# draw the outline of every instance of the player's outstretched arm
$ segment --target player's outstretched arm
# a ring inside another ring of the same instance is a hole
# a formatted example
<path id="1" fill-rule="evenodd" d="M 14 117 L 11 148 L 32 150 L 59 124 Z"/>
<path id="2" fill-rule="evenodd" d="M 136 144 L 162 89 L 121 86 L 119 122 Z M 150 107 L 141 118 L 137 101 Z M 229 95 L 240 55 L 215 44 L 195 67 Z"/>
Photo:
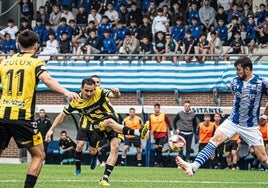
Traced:
<path id="1" fill-rule="evenodd" d="M 121 93 L 118 88 L 112 88 L 111 91 L 108 96 L 110 98 L 120 98 L 121 97 Z"/>
<path id="2" fill-rule="evenodd" d="M 63 112 L 61 112 L 55 119 L 52 125 L 48 131 L 46 135 L 45 140 L 46 142 L 50 142 L 51 140 L 51 136 L 54 132 L 55 128 L 61 124 L 66 116 L 68 116 Z"/>
<path id="3" fill-rule="evenodd" d="M 39 76 L 39 79 L 43 81 L 48 87 L 54 91 L 55 91 L 64 95 L 70 99 L 71 100 L 78 100 L 80 98 L 78 94 L 74 92 L 71 92 L 58 83 L 58 81 L 57 81 L 51 77 L 47 71 L 42 72 Z"/>

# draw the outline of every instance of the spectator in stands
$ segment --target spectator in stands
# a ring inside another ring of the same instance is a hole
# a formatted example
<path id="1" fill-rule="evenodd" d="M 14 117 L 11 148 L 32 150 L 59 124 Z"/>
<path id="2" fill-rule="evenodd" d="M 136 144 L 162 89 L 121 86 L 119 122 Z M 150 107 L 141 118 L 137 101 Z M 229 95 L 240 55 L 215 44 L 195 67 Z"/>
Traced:
<path id="1" fill-rule="evenodd" d="M 120 50 L 120 48 L 123 44 L 123 42 L 125 38 L 126 33 L 129 32 L 128 28 L 125 26 L 121 20 L 119 20 L 118 23 L 115 33 L 115 38 L 118 50 L 119 48 Z"/>
<path id="2" fill-rule="evenodd" d="M 254 17 L 253 16 L 249 16 L 244 26 L 245 26 L 246 36 L 246 38 L 244 40 L 245 45 L 248 46 L 249 46 L 249 53 L 252 54 L 253 54 L 253 50 L 257 39 L 257 34 L 255 28 L 256 25 L 255 24 Z"/>
<path id="3" fill-rule="evenodd" d="M 57 2 L 54 0 L 48 0 L 44 3 L 46 4 L 44 5 L 46 10 L 49 15 L 52 13 L 53 7 L 53 5 Z"/>
<path id="4" fill-rule="evenodd" d="M 242 41 L 240 32 L 238 32 L 234 34 L 234 40 L 230 42 L 230 45 L 229 46 L 224 53 L 224 60 L 226 61 L 230 58 L 227 56 L 225 56 L 225 54 L 244 54 L 244 42 Z M 232 49 L 232 50 L 230 53 L 229 51 Z"/>
<path id="5" fill-rule="evenodd" d="M 21 20 L 21 24 L 19 30 L 19 32 L 21 32 L 25 30 L 33 30 L 29 22 L 26 18 L 22 18 Z"/>
<path id="6" fill-rule="evenodd" d="M 143 0 L 142 3 L 142 11 L 143 15 L 147 15 L 148 13 L 148 8 L 149 10 L 151 0 Z"/>
<path id="7" fill-rule="evenodd" d="M 57 28 L 57 32 L 56 36 L 57 40 L 60 40 L 60 36 L 61 38 L 63 31 L 65 34 L 66 32 L 68 37 L 71 41 L 72 35 L 72 30 L 70 26 L 68 25 L 65 17 L 61 17 L 63 18 L 60 18 L 60 24 Z"/>
<path id="8" fill-rule="evenodd" d="M 240 19 L 241 21 L 240 20 L 241 24 L 242 24 L 246 23 L 248 19 L 248 17 L 253 17 L 254 15 L 252 10 L 250 10 L 250 6 L 248 2 L 245 2 L 243 5 L 243 9 L 242 14 Z"/>
<path id="9" fill-rule="evenodd" d="M 215 30 L 215 26 L 213 25 L 212 24 L 209 28 L 209 29 L 207 33 L 206 39 L 209 41 L 211 40 L 210 36 L 211 32 L 217 31 Z"/>
<path id="10" fill-rule="evenodd" d="M 42 48 L 42 43 L 43 45 L 42 41 L 45 28 L 45 26 L 42 22 L 42 19 L 36 19 L 36 26 L 34 28 L 34 32 L 36 32 L 39 37 L 40 41 L 39 39 L 39 44 Z"/>
<path id="11" fill-rule="evenodd" d="M 139 32 L 139 27 L 137 25 L 136 20 L 130 20 L 130 24 L 128 28 L 129 31 L 131 35 L 135 36 L 137 39 Z"/>
<path id="12" fill-rule="evenodd" d="M 260 5 L 262 4 L 267 5 L 267 0 L 253 0 L 252 3 L 252 10 L 255 16 L 259 11 L 260 13 L 261 9 Z"/>
<path id="13" fill-rule="evenodd" d="M 124 26 L 128 26 L 130 22 L 130 16 L 129 11 L 128 11 L 126 6 L 124 5 L 126 4 L 122 4 L 121 3 L 120 8 L 118 12 L 119 16 L 119 20 L 122 24 L 123 23 Z"/>
<path id="14" fill-rule="evenodd" d="M 128 31 L 125 35 L 125 38 L 123 42 L 122 51 L 121 49 L 122 53 L 123 54 L 130 58 L 127 59 L 129 59 L 129 63 L 131 63 L 134 58 L 133 54 L 139 54 L 140 50 L 140 41 L 133 35 L 129 32 Z M 128 56 L 129 55 L 131 56 Z"/>
<path id="15" fill-rule="evenodd" d="M 47 57 L 42 56 L 39 58 L 46 60 L 57 60 L 57 56 L 56 56 L 59 52 L 59 41 L 55 39 L 55 34 L 53 31 L 48 34 L 48 41 L 47 39 L 46 44 L 43 50 L 40 54 L 46 54 L 46 55 L 50 54 L 52 56 L 45 56 Z"/>
<path id="16" fill-rule="evenodd" d="M 62 10 L 61 18 L 64 18 L 62 17 L 66 18 L 66 22 L 69 23 L 70 20 L 74 20 L 75 18 L 74 19 L 74 15 L 70 10 L 69 12 L 68 7 L 64 6 L 63 5 Z"/>
<path id="17" fill-rule="evenodd" d="M 96 13 L 102 14 L 103 13 L 103 9 L 105 8 L 104 4 L 104 0 L 91 0 L 91 9 L 94 9 L 98 12 Z"/>
<path id="18" fill-rule="evenodd" d="M 232 19 L 231 23 L 229 24 L 228 33 L 232 36 L 229 36 L 228 43 L 230 44 L 234 39 L 234 35 L 239 32 L 241 34 L 242 29 L 242 25 L 239 22 L 239 18 L 235 16 Z"/>
<path id="19" fill-rule="evenodd" d="M 226 150 L 225 148 L 226 154 L 226 158 L 227 168 L 231 169 L 232 170 L 238 170 L 239 168 L 239 166 L 237 164 L 239 158 L 238 155 L 239 145 L 241 142 L 241 140 L 239 134 L 235 134 L 227 143 L 226 141 Z"/>
<path id="20" fill-rule="evenodd" d="M 161 31 L 160 31 L 158 32 L 157 32 L 155 40 L 155 44 L 154 49 L 156 55 L 157 56 L 152 59 L 155 59 L 156 57 L 157 63 L 160 63 L 161 62 L 163 57 L 160 55 L 165 53 L 166 40 L 165 39 L 165 33 Z"/>
<path id="21" fill-rule="evenodd" d="M 54 33 L 55 35 L 55 31 L 56 30 L 52 29 L 50 22 L 47 22 L 45 25 L 45 30 L 44 28 L 42 43 L 43 41 L 43 46 L 46 46 L 46 43 L 49 39 L 49 35 L 50 33 Z"/>
<path id="22" fill-rule="evenodd" d="M 166 60 L 170 60 L 173 62 L 171 63 L 176 63 L 178 59 L 178 54 L 181 54 L 181 50 L 178 43 L 177 43 L 175 39 L 172 38 L 171 34 L 166 34 L 165 39 L 166 40 L 165 47 L 165 55 L 166 55 L 168 56 L 163 56 L 162 60 L 164 61 Z"/>
<path id="23" fill-rule="evenodd" d="M 126 0 L 116 0 L 114 3 L 114 9 L 119 12 L 120 6 L 123 5 L 124 5 L 126 8 L 128 4 Z"/>
<path id="24" fill-rule="evenodd" d="M 207 32 L 208 31 L 210 26 L 213 25 L 214 25 L 215 19 L 215 12 L 214 8 L 210 6 L 210 0 L 204 0 L 203 5 L 199 10 L 199 15 L 200 21 L 203 27 L 203 32 Z"/>
<path id="25" fill-rule="evenodd" d="M 227 46 L 228 44 L 228 29 L 226 25 L 225 24 L 224 20 L 221 17 L 218 21 L 218 25 L 215 28 L 215 30 L 221 41 L 223 46 Z"/>
<path id="26" fill-rule="evenodd" d="M 59 3 L 61 8 L 65 7 L 69 10 L 71 11 L 72 9 L 73 0 L 59 0 Z"/>
<path id="27" fill-rule="evenodd" d="M 39 19 L 41 19 L 43 24 L 47 23 L 49 20 L 49 15 L 47 11 L 46 10 L 45 6 L 40 6 L 37 12 L 36 13 L 36 20 Z"/>
<path id="28" fill-rule="evenodd" d="M 202 33 L 197 43 L 197 47 L 196 52 L 197 55 L 201 54 L 203 55 L 204 53 L 204 56 L 198 56 L 196 57 L 200 63 L 204 63 L 206 59 L 206 54 L 210 53 L 209 52 L 210 46 L 209 47 L 209 42 L 206 38 L 206 34 L 204 33 Z"/>
<path id="29" fill-rule="evenodd" d="M 113 3 L 109 2 L 107 4 L 107 9 L 104 14 L 105 15 L 108 17 L 109 21 L 109 23 L 113 25 L 113 26 L 117 25 L 117 24 L 119 17 L 118 11 L 114 10 L 113 5 Z"/>
<path id="30" fill-rule="evenodd" d="M 225 9 L 221 6 L 219 6 L 217 12 L 215 16 L 216 22 L 218 23 L 220 19 L 224 21 L 224 23 L 227 23 L 227 20 L 228 16 L 224 10 Z"/>
<path id="31" fill-rule="evenodd" d="M 198 24 L 200 23 L 199 14 L 199 12 L 198 7 L 196 3 L 192 3 L 190 9 L 188 13 L 188 25 L 192 25 L 192 20 L 193 18 L 197 18 Z"/>
<path id="32" fill-rule="evenodd" d="M 48 144 L 45 140 L 46 133 L 47 133 L 52 124 L 50 119 L 49 118 L 46 114 L 45 110 L 44 109 L 40 109 L 39 111 L 38 118 L 36 120 L 38 128 L 38 129 L 41 133 L 43 141 L 45 155 L 47 152 L 47 148 Z M 50 139 L 53 140 L 53 139 L 54 138 Z"/>
<path id="33" fill-rule="evenodd" d="M 112 37 L 114 36 L 114 26 L 113 28 L 112 24 L 109 23 L 109 19 L 108 16 L 104 15 L 103 14 L 101 24 L 99 25 L 98 30 L 98 37 L 103 40 L 105 38 L 104 33 L 105 30 L 109 30 L 109 36 Z"/>
<path id="34" fill-rule="evenodd" d="M 231 10 L 231 5 L 232 7 L 233 0 L 217 0 L 218 6 L 219 8 L 220 6 L 223 7 L 224 12 L 227 13 Z"/>
<path id="35" fill-rule="evenodd" d="M 96 11 L 97 10 L 93 8 L 90 10 L 90 14 L 88 15 L 88 19 L 87 19 L 89 24 L 90 21 L 94 21 L 94 23 L 98 28 L 99 24 L 101 24 L 103 18 L 102 18 L 101 14 L 100 14 Z M 108 24 L 108 21 L 107 22 Z"/>
<path id="36" fill-rule="evenodd" d="M 203 4 L 203 0 L 188 0 L 188 5 L 187 10 L 190 11 L 192 7 L 191 6 L 192 4 L 196 4 L 196 8 L 199 9 L 201 8 Z"/>
<path id="37" fill-rule="evenodd" d="M 157 12 L 157 7 L 155 2 L 154 1 L 150 1 L 150 5 L 148 9 L 148 14 L 150 18 L 151 21 L 153 21 L 155 17 L 156 17 L 158 13 Z"/>
<path id="38" fill-rule="evenodd" d="M 18 31 L 18 27 L 14 25 L 14 20 L 12 19 L 8 19 L 7 23 L 7 27 L 1 30 L 0 32 L 0 36 L 3 40 L 4 39 L 4 35 L 7 33 L 9 33 L 11 37 L 11 39 L 15 39 L 15 35 Z"/>
<path id="39" fill-rule="evenodd" d="M 71 20 L 70 19 L 69 24 L 71 28 L 72 34 L 71 40 L 73 49 L 75 49 L 75 51 L 77 50 L 78 46 L 82 43 L 84 43 L 86 39 L 84 35 L 81 27 L 77 26 L 76 22 L 74 21 L 76 20 Z"/>
<path id="40" fill-rule="evenodd" d="M 81 4 L 79 7 L 78 12 L 76 16 L 76 22 L 78 26 L 86 26 L 88 22 L 88 12 L 85 11 L 85 7 L 84 4 Z"/>
<path id="41" fill-rule="evenodd" d="M 64 129 L 60 134 L 59 145 L 59 149 L 61 164 L 67 163 L 71 163 L 74 162 L 74 154 L 76 146 L 75 142 L 68 136 L 66 131 Z"/>
<path id="42" fill-rule="evenodd" d="M 197 131 L 198 133 L 198 138 L 199 142 L 198 151 L 199 153 L 209 142 L 209 141 L 213 136 L 215 131 L 215 127 L 213 123 L 209 120 L 211 120 L 210 114 L 204 114 L 204 121 L 200 123 L 199 124 Z M 203 166 L 203 167 L 208 168 L 210 167 L 210 162 L 209 160 L 207 164 L 206 162 Z"/>
<path id="43" fill-rule="evenodd" d="M 268 14 L 268 10 L 267 12 L 265 4 L 260 4 L 260 10 L 257 14 L 257 25 L 258 25 L 265 21 L 265 18 Z"/>
<path id="44" fill-rule="evenodd" d="M 13 39 L 11 39 L 11 35 L 8 33 L 7 32 L 4 36 L 4 38 L 2 42 L 2 50 L 4 54 L 8 54 L 12 55 L 16 53 L 17 52 L 16 41 Z"/>
<path id="45" fill-rule="evenodd" d="M 71 41 L 69 37 L 68 38 L 68 33 L 64 31 L 61 34 L 61 36 L 59 42 L 59 52 L 60 54 L 64 54 L 71 53 Z M 63 58 L 65 61 L 67 57 L 65 56 L 63 56 Z"/>
<path id="46" fill-rule="evenodd" d="M 136 20 L 136 25 L 139 26 L 142 24 L 142 12 L 140 8 L 138 8 L 137 3 L 133 2 L 132 1 L 129 13 L 130 20 Z"/>
<path id="47" fill-rule="evenodd" d="M 165 34 L 167 31 L 167 29 L 169 25 L 169 21 L 163 14 L 163 9 L 161 8 L 160 7 L 157 11 L 157 15 L 154 19 L 152 25 L 152 31 L 153 37 L 156 37 L 157 33 L 161 31 L 162 32 Z"/>
<path id="48" fill-rule="evenodd" d="M 90 35 L 91 30 L 98 30 L 96 26 L 94 21 L 90 21 L 87 25 L 86 29 L 85 27 L 85 32 L 84 33 L 87 39 L 91 36 Z"/>
<path id="49" fill-rule="evenodd" d="M 217 37 L 217 35 L 215 31 L 211 31 L 213 32 L 210 32 L 210 38 L 209 45 L 210 49 L 209 50 L 209 54 L 218 54 L 218 55 L 223 53 L 223 49 L 221 40 Z M 211 56 L 211 60 L 213 60 L 216 58 L 213 56 Z"/>
<path id="50" fill-rule="evenodd" d="M 84 8 L 84 12 L 88 14 L 90 12 L 91 8 L 90 5 L 91 7 L 91 0 L 74 0 L 78 2 L 77 3 L 75 7 L 75 8 L 79 8 L 78 9 L 82 6 Z"/>
<path id="51" fill-rule="evenodd" d="M 192 38 L 192 34 L 190 30 L 187 30 L 186 33 L 185 38 L 183 40 L 183 45 L 182 50 L 183 48 L 183 54 L 187 54 L 192 56 L 185 56 L 185 61 L 188 63 L 190 63 L 194 56 L 192 55 L 195 54 L 195 50 L 194 45 L 195 47 L 195 40 Z"/>
<path id="52" fill-rule="evenodd" d="M 144 36 L 147 36 L 151 42 L 152 40 L 152 26 L 150 22 L 150 19 L 148 15 L 144 15 L 142 21 L 143 22 L 142 25 L 139 26 L 139 32 L 138 37 L 140 40 L 143 39 Z"/>
<path id="53" fill-rule="evenodd" d="M 60 20 L 62 12 L 60 10 L 59 5 L 55 4 L 54 3 L 52 13 L 50 14 L 49 21 L 51 24 L 52 28 L 56 31 L 59 24 L 60 24 Z"/>
<path id="54" fill-rule="evenodd" d="M 258 39 L 259 43 L 262 48 L 267 46 L 268 40 L 268 15 L 267 16 L 266 14 L 265 21 L 260 24 L 259 23 L 256 27 L 255 25 L 255 29 L 258 33 Z"/>
<path id="55" fill-rule="evenodd" d="M 195 43 L 196 44 L 200 37 L 202 33 L 202 29 L 200 25 L 198 23 L 198 18 L 194 17 L 193 19 L 192 17 L 192 23 L 190 27 L 189 28 L 192 34 L 192 38 L 194 39 Z"/>
<path id="56" fill-rule="evenodd" d="M 140 43 L 140 54 L 144 55 L 141 58 L 141 60 L 145 60 L 152 59 L 154 58 L 151 56 L 147 56 L 147 54 L 154 54 L 154 49 L 153 45 L 148 36 L 144 35 Z"/>
<path id="57" fill-rule="evenodd" d="M 163 14 L 168 20 L 169 26 L 170 24 L 171 16 L 171 12 L 169 11 L 168 6 L 163 6 Z"/>
<path id="58" fill-rule="evenodd" d="M 103 48 L 103 51 L 102 49 L 101 54 L 114 54 L 118 51 L 115 39 L 111 36 L 110 29 L 109 31 L 108 29 L 104 31 L 104 35 L 105 37 L 102 44 Z M 106 58 L 107 57 L 103 58 L 106 59 Z"/>
<path id="59" fill-rule="evenodd" d="M 137 166 L 142 166 L 142 151 L 141 138 L 136 136 L 130 135 L 125 135 L 125 142 L 121 158 L 121 164 L 123 167 L 126 163 L 127 153 L 132 145 L 132 143 L 135 148 L 136 146 L 137 156 Z M 143 120 L 137 115 L 136 114 L 135 108 L 130 108 L 129 111 L 129 116 L 125 117 L 122 123 L 123 125 L 133 129 L 141 129 L 143 126 Z"/>
<path id="60" fill-rule="evenodd" d="M 178 18 L 180 18 L 182 20 L 182 24 L 185 25 L 187 24 L 187 17 L 186 10 L 179 6 L 181 5 L 177 2 L 174 2 L 173 6 L 172 4 L 171 19 L 170 23 L 173 27 L 176 23 Z"/>
<path id="61" fill-rule="evenodd" d="M 186 29 L 184 25 L 183 26 L 182 18 L 180 17 L 178 17 L 176 21 L 176 24 L 172 26 L 171 34 L 173 39 L 178 43 L 178 44 L 179 49 L 181 45 L 182 47 L 182 42 L 185 36 L 185 33 Z"/>
<path id="62" fill-rule="evenodd" d="M 34 13 L 33 4 L 33 0 L 18 0 L 19 2 L 20 8 L 21 18 L 26 18 L 29 22 L 30 24 L 33 18 Z"/>
<path id="63" fill-rule="evenodd" d="M 233 2 L 231 11 L 229 11 L 227 19 L 227 23 L 231 23 L 233 18 L 235 17 L 240 18 L 241 18 L 241 13 L 238 9 L 238 6 L 235 2 L 234 4 Z"/>
<path id="64" fill-rule="evenodd" d="M 82 59 L 78 56 L 82 53 L 86 52 L 87 56 L 85 58 L 86 61 L 90 60 L 90 54 L 99 54 L 101 50 L 102 45 L 102 41 L 97 37 L 96 29 L 92 29 L 90 32 L 90 36 L 83 45 L 78 47 L 76 55 L 78 55 L 73 58 L 76 59 Z M 99 58 L 98 56 L 94 56 L 94 60 L 100 59 Z"/>
<path id="65" fill-rule="evenodd" d="M 235 0 L 235 3 L 237 3 L 239 8 L 239 12 L 240 10 L 242 13 L 244 6 L 244 4 L 247 3 L 249 7 L 250 8 L 248 9 L 252 11 L 252 4 L 253 0 Z M 253 14 L 254 16 L 254 13 Z"/>

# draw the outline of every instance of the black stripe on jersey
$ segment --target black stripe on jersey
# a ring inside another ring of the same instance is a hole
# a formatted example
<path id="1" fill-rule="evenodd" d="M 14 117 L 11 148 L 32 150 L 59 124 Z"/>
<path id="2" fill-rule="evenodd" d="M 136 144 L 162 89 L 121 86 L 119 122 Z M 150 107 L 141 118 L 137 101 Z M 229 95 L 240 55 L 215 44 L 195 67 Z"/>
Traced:
<path id="1" fill-rule="evenodd" d="M 24 109 L 19 109 L 18 119 L 25 119 L 26 117 L 25 118 L 26 114 L 26 110 Z"/>
<path id="2" fill-rule="evenodd" d="M 4 119 L 10 119 L 11 109 L 11 107 L 6 107 L 5 110 L 4 115 Z"/>

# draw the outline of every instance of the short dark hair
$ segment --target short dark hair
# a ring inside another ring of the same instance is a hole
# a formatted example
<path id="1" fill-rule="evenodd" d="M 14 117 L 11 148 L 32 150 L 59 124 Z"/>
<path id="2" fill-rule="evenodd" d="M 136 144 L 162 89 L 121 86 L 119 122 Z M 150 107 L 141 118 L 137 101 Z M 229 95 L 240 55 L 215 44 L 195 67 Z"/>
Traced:
<path id="1" fill-rule="evenodd" d="M 20 45 L 24 48 L 28 48 L 33 46 L 33 45 L 39 41 L 39 38 L 37 34 L 33 31 L 29 30 L 26 30 L 22 32 L 18 35 L 18 41 Z"/>
<path id="2" fill-rule="evenodd" d="M 132 107 L 128 110 L 131 111 L 129 110 L 134 110 L 135 112 L 135 108 L 133 107 Z"/>
<path id="3" fill-rule="evenodd" d="M 60 133 L 60 135 L 65 134 L 66 134 L 68 133 L 64 130 L 63 129 Z"/>
<path id="4" fill-rule="evenodd" d="M 154 106 L 155 107 L 160 107 L 160 104 L 159 103 L 155 103 Z"/>
<path id="5" fill-rule="evenodd" d="M 90 85 L 95 85 L 95 81 L 91 78 L 84 78 L 82 81 L 82 88 L 85 84 Z"/>
<path id="6" fill-rule="evenodd" d="M 183 103 L 185 104 L 186 103 L 191 103 L 189 102 L 191 101 L 187 100 Z"/>
<path id="7" fill-rule="evenodd" d="M 252 72 L 253 65 L 251 59 L 247 57 L 241 57 L 243 58 L 239 58 L 239 59 L 235 61 L 234 66 L 237 67 L 239 65 L 244 69 L 248 67 Z"/>

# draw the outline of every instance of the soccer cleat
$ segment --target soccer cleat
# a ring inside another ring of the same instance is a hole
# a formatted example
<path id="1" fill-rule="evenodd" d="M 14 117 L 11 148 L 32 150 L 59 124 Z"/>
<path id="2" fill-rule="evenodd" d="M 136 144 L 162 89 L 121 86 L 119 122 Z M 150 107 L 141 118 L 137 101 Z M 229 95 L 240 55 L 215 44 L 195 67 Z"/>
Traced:
<path id="1" fill-rule="evenodd" d="M 104 186 L 110 186 L 110 183 L 109 185 L 108 180 L 101 179 L 99 182 L 99 185 Z"/>
<path id="2" fill-rule="evenodd" d="M 145 138 L 149 129 L 149 122 L 147 121 L 144 125 L 144 126 L 141 130 L 141 136 L 140 136 L 143 140 Z"/>
<path id="3" fill-rule="evenodd" d="M 91 161 L 90 165 L 90 169 L 93 170 L 96 168 L 97 162 L 97 158 L 92 158 Z"/>
<path id="4" fill-rule="evenodd" d="M 183 160 L 181 157 L 177 156 L 175 159 L 177 165 L 184 171 L 187 176 L 192 176 L 194 172 L 193 173 L 192 165 L 189 163 Z"/>
<path id="5" fill-rule="evenodd" d="M 74 173 L 74 175 L 80 175 L 81 174 L 81 170 L 76 170 Z"/>

